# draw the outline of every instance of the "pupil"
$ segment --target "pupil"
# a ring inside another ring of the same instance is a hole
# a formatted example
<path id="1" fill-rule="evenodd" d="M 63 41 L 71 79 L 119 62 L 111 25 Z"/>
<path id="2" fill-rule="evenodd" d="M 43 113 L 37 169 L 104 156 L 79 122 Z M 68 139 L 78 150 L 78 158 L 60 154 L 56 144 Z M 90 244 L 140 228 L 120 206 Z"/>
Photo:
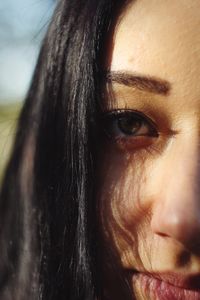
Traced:
<path id="1" fill-rule="evenodd" d="M 123 118 L 119 119 L 118 124 L 119 129 L 124 133 L 129 135 L 133 135 L 134 134 L 140 129 L 141 125 L 141 120 L 129 117 L 130 118 L 125 117 L 127 118 Z"/>

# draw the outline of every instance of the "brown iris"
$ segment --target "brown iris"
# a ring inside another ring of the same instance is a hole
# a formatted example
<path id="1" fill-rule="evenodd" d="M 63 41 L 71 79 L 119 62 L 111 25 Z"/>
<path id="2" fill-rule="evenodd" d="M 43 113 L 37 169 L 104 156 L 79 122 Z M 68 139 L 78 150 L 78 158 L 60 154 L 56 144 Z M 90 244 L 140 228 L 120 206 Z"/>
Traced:
<path id="1" fill-rule="evenodd" d="M 120 131 L 127 135 L 136 135 L 138 131 L 142 128 L 143 124 L 143 122 L 139 117 L 135 116 L 123 116 L 122 118 L 121 116 L 117 122 L 118 127 Z M 145 134 L 144 129 L 142 134 Z M 146 129 L 147 132 L 145 133 L 148 133 L 148 130 Z"/>

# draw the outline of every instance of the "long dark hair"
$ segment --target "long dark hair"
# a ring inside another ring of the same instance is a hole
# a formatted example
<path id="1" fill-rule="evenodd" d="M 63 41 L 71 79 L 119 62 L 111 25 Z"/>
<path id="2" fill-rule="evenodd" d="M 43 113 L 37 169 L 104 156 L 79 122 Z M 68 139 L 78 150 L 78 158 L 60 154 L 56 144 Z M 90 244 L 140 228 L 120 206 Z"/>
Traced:
<path id="1" fill-rule="evenodd" d="M 30 89 L 20 116 L 18 127 L 13 150 L 4 178 L 0 199 L 0 296 L 1 300 L 44 299 L 52 300 L 73 299 L 99 299 L 103 296 L 97 256 L 98 250 L 98 242 L 94 193 L 95 135 L 101 98 L 102 78 L 102 57 L 105 57 L 105 42 L 117 12 L 119 8 L 125 4 L 125 0 L 60 0 L 57 7 L 42 46 Z"/>

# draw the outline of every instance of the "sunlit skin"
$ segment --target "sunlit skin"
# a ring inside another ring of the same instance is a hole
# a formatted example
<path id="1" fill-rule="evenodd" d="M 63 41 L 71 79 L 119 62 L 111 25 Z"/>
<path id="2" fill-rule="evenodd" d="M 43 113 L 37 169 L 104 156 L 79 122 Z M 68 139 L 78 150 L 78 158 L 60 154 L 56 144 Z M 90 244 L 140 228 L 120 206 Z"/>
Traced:
<path id="1" fill-rule="evenodd" d="M 112 238 L 106 247 L 112 247 L 117 251 L 123 270 L 163 274 L 170 273 L 183 276 L 200 275 L 200 128 L 200 0 L 139 0 L 130 4 L 123 12 L 116 25 L 113 38 L 113 46 L 110 64 L 108 68 L 111 72 L 110 78 L 107 83 L 109 92 L 104 104 L 105 118 L 105 136 L 103 140 L 102 148 L 98 196 L 100 205 L 102 226 L 104 236 L 111 234 Z M 136 84 L 133 77 L 132 83 L 116 80 L 115 75 L 120 73 L 124 76 L 135 76 L 166 83 L 167 87 L 165 93 L 150 89 L 144 84 Z M 138 299 L 152 300 L 160 298 L 149 292 L 143 292 L 140 283 L 133 283 L 132 287 Z M 130 114 L 128 119 L 135 117 L 131 113 L 139 112 L 139 122 L 133 123 L 133 134 L 129 133 L 130 121 L 127 126 L 127 110 Z M 105 113 L 123 111 L 122 121 Z"/>

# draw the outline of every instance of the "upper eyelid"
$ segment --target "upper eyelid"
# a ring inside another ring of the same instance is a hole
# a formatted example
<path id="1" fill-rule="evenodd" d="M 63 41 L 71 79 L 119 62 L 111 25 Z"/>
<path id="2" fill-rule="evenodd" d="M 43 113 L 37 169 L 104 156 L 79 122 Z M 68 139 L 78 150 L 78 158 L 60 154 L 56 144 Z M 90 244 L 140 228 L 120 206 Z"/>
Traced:
<path id="1" fill-rule="evenodd" d="M 157 130 L 158 130 L 157 125 L 151 118 L 142 112 L 138 110 L 128 109 L 111 109 L 113 110 L 106 111 L 102 113 L 102 117 L 105 118 L 110 116 L 110 117 L 114 116 L 112 117 L 116 116 L 116 117 L 125 114 L 123 115 L 129 114 L 136 115 L 151 125 Z"/>

